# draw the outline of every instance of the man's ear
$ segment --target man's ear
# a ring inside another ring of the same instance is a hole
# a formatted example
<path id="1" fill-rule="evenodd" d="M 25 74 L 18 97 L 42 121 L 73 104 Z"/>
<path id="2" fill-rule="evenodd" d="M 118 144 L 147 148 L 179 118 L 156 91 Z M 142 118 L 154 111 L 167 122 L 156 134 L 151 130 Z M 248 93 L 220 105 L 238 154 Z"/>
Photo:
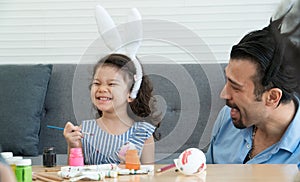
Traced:
<path id="1" fill-rule="evenodd" d="M 282 90 L 278 88 L 273 88 L 268 91 L 267 92 L 267 96 L 266 103 L 268 106 L 272 106 L 272 105 L 276 107 L 277 107 L 282 96 Z"/>

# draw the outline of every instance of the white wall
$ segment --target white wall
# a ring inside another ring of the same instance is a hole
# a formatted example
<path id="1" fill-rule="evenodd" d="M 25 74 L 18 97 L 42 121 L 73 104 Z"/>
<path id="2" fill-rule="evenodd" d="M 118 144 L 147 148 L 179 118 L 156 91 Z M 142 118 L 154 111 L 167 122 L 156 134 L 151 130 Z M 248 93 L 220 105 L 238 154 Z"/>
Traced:
<path id="1" fill-rule="evenodd" d="M 228 53 L 232 45 L 238 41 L 245 33 L 255 29 L 259 29 L 267 25 L 272 14 L 280 0 L 253 0 L 249 1 L 241 0 L 137 0 L 0 0 L 0 64 L 16 63 L 20 64 L 29 63 L 77 63 L 81 61 L 82 56 L 95 60 L 99 52 L 103 53 L 103 46 L 100 50 L 94 41 L 99 38 L 94 15 L 95 4 L 100 4 L 106 8 L 118 25 L 126 21 L 126 14 L 131 7 L 137 7 L 146 23 L 145 34 L 148 38 L 143 44 L 138 55 L 143 58 L 142 62 L 158 63 L 171 61 L 182 62 L 227 62 L 228 58 Z M 149 19 L 156 19 L 152 25 Z M 201 44 L 199 40 L 205 41 Z"/>

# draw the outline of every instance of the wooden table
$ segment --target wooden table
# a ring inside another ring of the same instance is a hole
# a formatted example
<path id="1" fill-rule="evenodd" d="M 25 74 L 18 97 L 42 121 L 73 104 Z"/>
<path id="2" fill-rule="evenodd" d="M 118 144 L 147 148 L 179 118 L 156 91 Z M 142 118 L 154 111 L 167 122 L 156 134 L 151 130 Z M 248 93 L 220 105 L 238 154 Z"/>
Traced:
<path id="1" fill-rule="evenodd" d="M 297 178 L 300 182 L 300 173 L 296 165 L 288 164 L 257 164 L 253 165 L 231 164 L 214 164 L 212 165 L 208 165 L 205 173 L 200 175 L 188 176 L 183 175 L 179 172 L 175 172 L 174 168 L 160 173 L 156 173 L 152 175 L 127 175 L 119 176 L 116 178 L 106 178 L 105 181 L 114 181 L 123 182 L 127 181 L 136 182 L 144 182 L 151 181 L 160 182 L 177 181 L 175 182 L 185 181 L 194 182 L 192 181 L 203 182 L 241 182 L 245 181 L 250 182 L 264 182 L 268 181 L 277 182 L 293 182 Z M 59 166 L 54 168 L 45 168 L 41 166 L 33 166 L 33 172 L 43 174 L 51 175 L 56 176 L 57 172 L 44 172 L 48 169 L 54 170 L 53 169 L 59 170 L 61 168 Z M 166 165 L 155 165 L 155 171 L 160 168 Z M 42 180 L 34 180 L 37 182 Z"/>

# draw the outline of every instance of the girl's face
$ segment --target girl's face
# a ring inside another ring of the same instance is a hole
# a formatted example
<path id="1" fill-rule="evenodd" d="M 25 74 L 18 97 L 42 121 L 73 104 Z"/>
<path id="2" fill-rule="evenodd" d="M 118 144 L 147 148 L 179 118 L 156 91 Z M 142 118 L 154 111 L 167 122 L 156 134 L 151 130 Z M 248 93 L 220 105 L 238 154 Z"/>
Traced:
<path id="1" fill-rule="evenodd" d="M 109 65 L 101 65 L 96 71 L 93 80 L 91 88 L 91 99 L 94 105 L 100 110 L 104 113 L 122 113 L 127 111 L 128 103 L 132 101 L 130 97 L 130 88 L 129 79 L 126 77 L 124 72 L 117 68 Z"/>

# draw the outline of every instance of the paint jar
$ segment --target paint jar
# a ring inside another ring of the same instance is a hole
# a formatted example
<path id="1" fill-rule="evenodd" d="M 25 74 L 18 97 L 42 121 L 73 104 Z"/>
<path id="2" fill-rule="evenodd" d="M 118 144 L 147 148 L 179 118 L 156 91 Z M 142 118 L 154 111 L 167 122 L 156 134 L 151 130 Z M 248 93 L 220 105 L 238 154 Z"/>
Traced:
<path id="1" fill-rule="evenodd" d="M 3 160 L 7 160 L 8 158 L 12 158 L 13 157 L 13 153 L 11 152 L 1 152 L 1 156 L 5 159 Z"/>
<path id="2" fill-rule="evenodd" d="M 72 166 L 84 166 L 84 160 L 82 150 L 82 148 L 72 148 L 70 149 L 69 160 L 69 165 Z"/>
<path id="3" fill-rule="evenodd" d="M 15 171 L 17 182 L 32 182 L 32 166 L 31 166 L 32 164 L 31 159 L 21 159 L 23 160 L 18 160 L 16 163 L 16 167 Z"/>
<path id="4" fill-rule="evenodd" d="M 15 156 L 7 159 L 7 163 L 9 164 L 11 168 L 15 175 L 16 164 L 18 161 L 23 159 L 23 157 L 21 156 Z"/>
<path id="5" fill-rule="evenodd" d="M 56 166 L 56 155 L 55 148 L 53 147 L 45 147 L 43 151 L 43 166 L 46 167 L 52 167 Z"/>

